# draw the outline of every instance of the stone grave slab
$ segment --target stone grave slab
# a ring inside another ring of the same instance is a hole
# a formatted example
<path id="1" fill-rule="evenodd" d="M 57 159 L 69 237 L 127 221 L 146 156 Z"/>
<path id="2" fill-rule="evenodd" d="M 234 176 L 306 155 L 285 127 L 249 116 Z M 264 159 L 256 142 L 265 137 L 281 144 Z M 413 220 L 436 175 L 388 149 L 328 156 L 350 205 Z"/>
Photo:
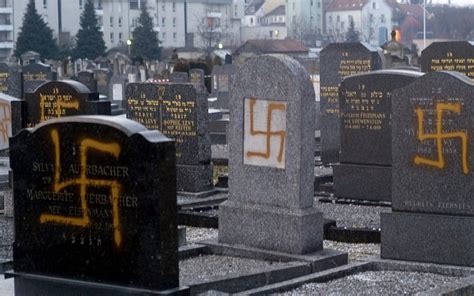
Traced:
<path id="1" fill-rule="evenodd" d="M 462 73 L 472 79 L 474 78 L 474 42 L 464 41 L 451 41 L 447 42 L 435 42 L 422 51 L 421 58 L 421 72 L 446 71 L 454 71 Z"/>
<path id="2" fill-rule="evenodd" d="M 229 199 L 219 206 L 219 244 L 234 245 L 292 254 L 306 254 L 322 251 L 323 229 L 323 214 L 313 207 L 314 149 L 314 129 L 315 107 L 314 90 L 308 74 L 296 60 L 284 55 L 263 55 L 248 61 L 240 67 L 231 88 L 232 97 L 230 101 L 231 115 L 229 130 Z"/>
<path id="3" fill-rule="evenodd" d="M 38 87 L 35 92 L 25 94 L 26 107 L 25 108 L 25 127 L 32 127 L 40 123 L 53 118 L 57 118 L 66 116 L 85 115 L 110 115 L 111 111 L 110 102 L 106 101 L 99 101 L 98 93 L 91 93 L 89 89 L 84 85 L 76 81 L 68 80 L 54 81 L 47 82 Z"/>
<path id="4" fill-rule="evenodd" d="M 217 97 L 217 101 L 214 107 L 222 109 L 229 110 L 230 88 L 232 82 L 238 69 L 236 65 L 230 64 L 225 64 L 218 66 L 214 66 L 212 72 L 212 91 L 214 96 Z"/>
<path id="5" fill-rule="evenodd" d="M 210 140 L 208 125 L 207 92 L 203 88 L 187 83 L 168 83 L 164 84 L 148 83 L 134 83 L 127 86 L 127 118 L 137 121 L 150 129 L 161 131 L 165 135 L 176 140 L 177 162 L 177 191 L 184 193 L 195 194 L 202 197 L 213 193 L 212 170 Z"/>
<path id="6" fill-rule="evenodd" d="M 53 81 L 57 80 L 57 72 L 49 65 L 41 63 L 31 63 L 22 67 L 23 83 L 23 92 L 25 96 L 29 92 L 34 92 L 36 89 L 38 87 L 45 82 L 49 81 Z"/>
<path id="7" fill-rule="evenodd" d="M 126 87 L 128 83 L 128 77 L 125 75 L 116 74 L 112 76 L 111 77 L 109 81 L 109 99 L 112 103 L 117 105 L 119 109 L 126 109 L 126 104 L 125 93 Z"/>
<path id="8" fill-rule="evenodd" d="M 176 72 L 171 73 L 170 78 L 170 82 L 175 83 L 188 83 L 189 81 L 189 77 L 187 72 L 180 72 L 176 71 Z"/>
<path id="9" fill-rule="evenodd" d="M 0 150 L 4 150 L 9 148 L 9 138 L 11 137 L 22 129 L 22 106 L 24 102 L 20 98 L 16 98 L 0 92 Z"/>
<path id="10" fill-rule="evenodd" d="M 107 69 L 95 69 L 94 71 L 95 77 L 96 82 L 97 80 L 97 92 L 101 95 L 105 95 L 103 96 L 109 97 L 109 82 L 111 75 L 111 71 Z"/>
<path id="11" fill-rule="evenodd" d="M 474 201 L 472 197 L 474 182 L 472 151 L 474 151 L 473 124 L 474 101 L 472 97 L 474 83 L 465 75 L 455 72 L 440 71 L 426 74 L 407 86 L 394 91 L 392 98 L 392 155 L 393 161 L 392 182 L 392 214 L 382 214 L 381 219 L 382 238 L 381 251 L 382 258 L 459 265 L 474 266 Z"/>
<path id="12" fill-rule="evenodd" d="M 196 69 L 191 69 L 189 73 L 190 81 L 193 84 L 200 85 L 204 85 L 205 83 L 205 73 L 203 69 L 194 68 Z"/>
<path id="13" fill-rule="evenodd" d="M 382 57 L 378 50 L 367 43 L 362 42 L 360 43 L 332 43 L 325 47 L 321 52 L 320 58 L 321 62 L 320 67 L 320 88 L 321 94 L 320 98 L 321 116 L 321 159 L 324 164 L 335 163 L 339 162 L 340 142 L 340 113 L 338 91 L 338 87 L 342 79 L 347 76 L 382 69 Z"/>
<path id="14" fill-rule="evenodd" d="M 15 222 L 14 271 L 24 282 L 28 275 L 35 276 L 54 277 L 56 282 L 62 283 L 74 280 L 77 286 L 79 280 L 91 284 L 91 292 L 99 284 L 117 285 L 123 288 L 137 288 L 153 290 L 171 289 L 179 286 L 177 226 L 175 152 L 174 142 L 157 131 L 150 131 L 140 124 L 124 118 L 101 116 L 78 116 L 50 120 L 30 129 L 25 129 L 11 139 L 11 165 L 14 177 Z"/>
<path id="15" fill-rule="evenodd" d="M 406 86 L 422 75 L 418 72 L 399 70 L 380 70 L 369 73 L 348 76 L 343 79 L 339 88 L 341 150 L 340 155 L 340 164 L 333 165 L 334 195 L 341 198 L 378 201 L 391 201 L 391 166 L 392 162 L 391 139 L 391 98 L 393 90 Z"/>
<path id="16" fill-rule="evenodd" d="M 20 66 L 16 64 L 8 63 L 0 63 L 0 92 L 8 95 L 15 98 L 19 99 L 23 99 L 23 77 Z"/>

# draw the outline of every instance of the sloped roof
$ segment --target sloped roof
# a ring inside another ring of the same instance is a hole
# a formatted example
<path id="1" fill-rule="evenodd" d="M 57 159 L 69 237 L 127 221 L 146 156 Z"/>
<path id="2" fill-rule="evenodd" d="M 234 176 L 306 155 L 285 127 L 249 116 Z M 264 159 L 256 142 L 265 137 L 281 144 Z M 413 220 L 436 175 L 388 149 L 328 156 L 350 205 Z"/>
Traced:
<path id="1" fill-rule="evenodd" d="M 245 15 L 252 15 L 256 12 L 264 5 L 265 1 L 266 0 L 254 0 L 246 7 L 245 11 Z"/>
<path id="2" fill-rule="evenodd" d="M 328 11 L 343 11 L 356 10 L 360 10 L 370 1 L 368 0 L 332 0 L 332 1 L 328 3 L 327 10 Z"/>
<path id="3" fill-rule="evenodd" d="M 263 54 L 272 53 L 306 53 L 310 50 L 300 42 L 290 39 L 279 40 L 269 39 L 263 39 L 259 40 L 249 40 L 239 47 L 233 54 L 239 54 L 245 52 L 254 52 Z"/>
<path id="4" fill-rule="evenodd" d="M 280 5 L 265 15 L 265 17 L 275 16 L 279 16 L 284 15 L 286 14 L 286 10 L 285 5 Z"/>

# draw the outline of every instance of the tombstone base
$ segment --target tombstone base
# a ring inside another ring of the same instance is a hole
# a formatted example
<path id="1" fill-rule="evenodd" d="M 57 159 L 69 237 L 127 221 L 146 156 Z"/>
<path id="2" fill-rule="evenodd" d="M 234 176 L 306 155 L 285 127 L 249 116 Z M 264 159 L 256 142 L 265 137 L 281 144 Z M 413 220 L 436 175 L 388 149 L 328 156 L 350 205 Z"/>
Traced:
<path id="1" fill-rule="evenodd" d="M 413 261 L 468 266 L 474 266 L 474 217 L 470 216 L 456 216 L 401 212 L 381 213 L 381 257 L 385 259 L 389 259 Z"/>
<path id="2" fill-rule="evenodd" d="M 391 201 L 391 167 L 348 164 L 338 164 L 333 166 L 334 196 L 340 198 L 376 201 Z"/>
<path id="3" fill-rule="evenodd" d="M 57 296 L 69 295 L 108 296 L 151 295 L 189 295 L 189 287 L 180 287 L 168 290 L 157 291 L 104 284 L 81 281 L 67 279 L 63 278 L 24 273 L 15 273 L 10 271 L 5 273 L 5 278 L 14 277 L 15 295 L 30 296 L 42 295 Z"/>
<path id="4" fill-rule="evenodd" d="M 209 191 L 213 189 L 213 175 L 212 164 L 208 164 L 206 165 L 176 165 L 177 183 L 177 191 L 180 192 L 198 193 L 199 192 Z"/>
<path id="5" fill-rule="evenodd" d="M 219 206 L 219 242 L 232 245 L 237 244 L 257 248 L 293 254 L 305 254 L 322 250 L 323 246 L 323 214 L 313 207 L 302 209 L 288 209 L 252 204 L 245 204 L 237 202 L 226 201 Z"/>

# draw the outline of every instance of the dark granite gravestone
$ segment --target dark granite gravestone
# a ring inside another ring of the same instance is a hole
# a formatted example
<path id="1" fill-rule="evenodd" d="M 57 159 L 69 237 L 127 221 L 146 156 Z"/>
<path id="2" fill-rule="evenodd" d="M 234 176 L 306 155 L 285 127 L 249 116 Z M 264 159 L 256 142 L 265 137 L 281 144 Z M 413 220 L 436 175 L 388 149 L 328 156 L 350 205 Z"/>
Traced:
<path id="1" fill-rule="evenodd" d="M 207 93 L 203 89 L 190 84 L 174 84 L 134 83 L 127 86 L 127 118 L 134 120 L 153 130 L 158 130 L 168 137 L 176 140 L 177 184 L 177 190 L 183 192 L 202 197 L 213 193 L 212 171 L 210 141 L 208 126 Z"/>
<path id="2" fill-rule="evenodd" d="M 473 123 L 474 111 L 474 83 L 466 76 L 459 73 L 442 71 L 429 73 L 419 78 L 415 82 L 393 92 L 392 101 L 392 137 L 393 179 L 392 213 L 381 214 L 381 257 L 391 259 L 474 266 L 474 201 L 473 197 L 474 179 L 474 127 Z"/>
<path id="3" fill-rule="evenodd" d="M 204 85 L 205 83 L 205 73 L 203 69 L 202 69 L 194 68 L 196 69 L 191 69 L 189 73 L 190 78 L 190 82 L 193 84 L 200 85 Z"/>
<path id="4" fill-rule="evenodd" d="M 296 60 L 284 55 L 263 55 L 248 61 L 241 66 L 232 85 L 232 97 L 230 101 L 231 118 L 229 128 L 229 199 L 219 206 L 219 242 L 232 245 L 237 244 L 263 249 L 295 254 L 303 254 L 322 250 L 323 230 L 323 214 L 313 207 L 314 151 L 314 128 L 315 108 L 314 90 L 308 74 Z"/>
<path id="5" fill-rule="evenodd" d="M 34 92 L 36 88 L 45 82 L 49 81 L 53 81 L 57 80 L 57 72 L 51 68 L 52 66 L 40 63 L 31 63 L 22 67 L 23 80 L 23 92 L 26 97 L 26 92 Z"/>
<path id="6" fill-rule="evenodd" d="M 474 80 L 474 42 L 462 41 L 450 41 L 448 42 L 435 42 L 422 51 L 421 60 L 421 68 L 422 72 L 442 71 L 442 70 L 459 72 L 464 74 Z"/>
<path id="7" fill-rule="evenodd" d="M 23 78 L 20 66 L 16 64 L 4 63 L 0 63 L 0 92 L 8 95 L 15 98 L 22 99 L 23 97 L 22 90 L 23 92 Z"/>
<path id="8" fill-rule="evenodd" d="M 0 150 L 8 149 L 9 145 L 9 138 L 18 132 L 22 129 L 22 104 L 24 103 L 20 98 L 16 98 L 0 92 Z"/>
<path id="9" fill-rule="evenodd" d="M 103 95 L 109 98 L 109 81 L 111 76 L 111 72 L 107 69 L 98 69 L 94 70 L 95 78 L 97 82 L 97 92 L 101 95 Z"/>
<path id="10" fill-rule="evenodd" d="M 26 129 L 11 139 L 11 166 L 13 171 L 15 214 L 14 272 L 21 274 L 25 273 L 156 290 L 175 288 L 179 285 L 177 228 L 175 150 L 173 141 L 156 131 L 150 131 L 138 123 L 122 118 L 99 116 L 79 116 L 51 120 L 31 129 Z"/>
<path id="11" fill-rule="evenodd" d="M 187 72 L 180 72 L 176 71 L 172 73 L 171 72 L 170 78 L 170 82 L 175 83 L 188 83 L 189 81 L 189 77 Z"/>
<path id="12" fill-rule="evenodd" d="M 76 81 L 68 80 L 54 81 L 47 82 L 38 87 L 35 92 L 25 94 L 26 107 L 25 124 L 26 127 L 32 127 L 42 122 L 53 118 L 57 118 L 66 116 L 83 115 L 111 115 L 111 109 L 110 102 L 106 101 L 99 101 L 98 93 L 91 93 L 89 89 L 84 85 Z"/>
<path id="13" fill-rule="evenodd" d="M 216 107 L 222 109 L 229 109 L 230 86 L 237 70 L 236 66 L 232 64 L 225 64 L 220 66 L 214 66 L 212 73 L 212 85 L 213 93 L 217 98 Z"/>
<path id="14" fill-rule="evenodd" d="M 340 140 L 340 125 L 338 87 L 342 79 L 347 76 L 382 69 L 382 56 L 373 46 L 363 43 L 333 43 L 328 45 L 321 51 L 320 58 L 320 86 L 321 94 L 320 98 L 321 110 L 321 159 L 324 164 L 335 163 L 339 162 Z"/>
<path id="15" fill-rule="evenodd" d="M 341 127 L 341 143 L 340 164 L 333 165 L 334 196 L 342 198 L 381 201 L 391 201 L 391 166 L 392 162 L 391 145 L 391 98 L 393 90 L 406 86 L 422 75 L 418 72 L 395 70 L 381 70 L 368 73 L 348 76 L 343 79 L 339 88 Z"/>
<path id="16" fill-rule="evenodd" d="M 91 70 L 82 70 L 84 71 L 80 71 L 77 75 L 77 81 L 78 81 L 83 84 L 93 93 L 97 93 L 98 91 L 98 84 L 94 76 L 95 76 L 93 71 Z"/>

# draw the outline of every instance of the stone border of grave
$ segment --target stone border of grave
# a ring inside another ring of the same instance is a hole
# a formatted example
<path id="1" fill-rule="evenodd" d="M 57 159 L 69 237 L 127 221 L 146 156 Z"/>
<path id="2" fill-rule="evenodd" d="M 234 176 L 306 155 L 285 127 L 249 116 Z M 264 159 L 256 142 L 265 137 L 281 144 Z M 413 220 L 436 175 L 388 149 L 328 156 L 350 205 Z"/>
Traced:
<path id="1" fill-rule="evenodd" d="M 464 277 L 459 283 L 446 285 L 422 293 L 421 295 L 427 296 L 453 293 L 457 293 L 454 295 L 469 295 L 461 293 L 472 292 L 474 289 L 474 268 L 470 268 L 457 266 L 401 261 L 387 260 L 376 257 L 367 257 L 358 262 L 305 276 L 263 287 L 240 292 L 239 295 L 258 295 L 276 293 L 280 293 L 294 289 L 306 284 L 318 282 L 323 283 L 338 279 L 361 272 L 372 271 L 392 271 L 421 272 L 432 273 L 444 275 L 452 275 Z"/>
<path id="2" fill-rule="evenodd" d="M 192 283 L 182 283 L 190 288 L 190 294 L 193 295 L 212 290 L 217 290 L 229 293 L 236 293 L 242 291 L 242 289 L 253 289 L 270 285 L 308 275 L 321 270 L 333 268 L 347 263 L 347 254 L 339 251 L 327 250 L 323 252 L 319 252 L 318 258 L 312 257 L 313 261 L 306 260 L 311 256 L 307 255 L 290 255 L 282 253 L 251 248 L 231 246 L 214 245 L 208 241 L 203 241 L 194 246 L 179 247 L 179 259 L 182 260 L 188 258 L 204 255 L 211 255 L 236 257 L 267 261 L 272 261 L 288 263 L 288 265 L 268 268 L 268 267 L 247 273 L 233 274 L 229 276 L 224 276 L 218 277 L 211 281 L 204 281 Z"/>

